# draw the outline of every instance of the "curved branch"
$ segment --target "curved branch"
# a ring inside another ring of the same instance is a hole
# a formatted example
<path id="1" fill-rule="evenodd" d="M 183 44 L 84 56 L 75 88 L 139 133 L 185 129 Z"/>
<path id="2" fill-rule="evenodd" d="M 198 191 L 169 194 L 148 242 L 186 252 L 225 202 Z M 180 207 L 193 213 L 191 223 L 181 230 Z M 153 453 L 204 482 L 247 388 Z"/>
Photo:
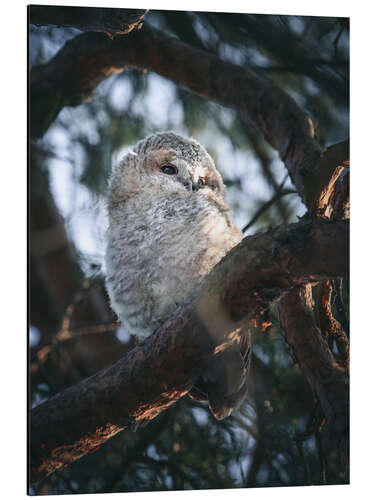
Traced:
<path id="1" fill-rule="evenodd" d="M 135 30 L 127 36 L 116 37 L 112 40 L 102 33 L 85 33 L 67 42 L 54 58 L 46 64 L 33 68 L 30 78 L 30 128 L 32 137 L 41 137 L 64 106 L 74 106 L 83 102 L 102 80 L 129 67 L 145 71 L 151 70 L 200 95 L 236 110 L 243 119 L 252 123 L 264 136 L 268 143 L 278 151 L 287 168 L 299 194 L 308 207 L 319 215 L 325 215 L 333 187 L 349 157 L 349 142 L 345 141 L 330 148 L 324 154 L 314 137 L 314 129 L 310 118 L 299 107 L 291 97 L 278 87 L 257 77 L 245 68 L 226 62 L 215 56 L 196 49 L 154 28 L 145 25 L 142 30 Z"/>
<path id="2" fill-rule="evenodd" d="M 97 8 L 62 6 L 32 5 L 28 7 L 29 17 L 29 23 L 38 26 L 52 25 L 60 27 L 74 27 L 84 31 L 98 31 L 113 34 L 126 34 L 139 26 L 148 10 L 142 9 Z"/>
<path id="3" fill-rule="evenodd" d="M 203 281 L 194 295 L 154 334 L 115 364 L 55 396 L 31 411 L 30 456 L 31 482 L 37 481 L 54 471 L 97 449 L 101 444 L 128 426 L 146 422 L 154 418 L 188 392 L 208 361 L 215 353 L 238 341 L 237 329 L 250 317 L 261 313 L 287 290 L 322 276 L 340 276 L 346 273 L 348 254 L 348 225 L 346 221 L 330 222 L 317 220 L 300 222 L 285 228 L 281 227 L 264 234 L 246 238 L 225 257 Z"/>
<path id="4" fill-rule="evenodd" d="M 316 323 L 311 288 L 309 284 L 285 294 L 278 304 L 280 324 L 286 342 L 290 347 L 302 371 L 309 383 L 324 413 L 325 421 L 322 431 L 324 452 L 329 456 L 330 448 L 338 449 L 342 463 L 346 468 L 348 464 L 349 410 L 349 371 L 348 358 L 349 344 L 345 334 L 338 325 L 332 314 L 330 303 L 330 292 L 325 291 L 325 311 L 321 315 L 320 329 Z M 311 213 L 319 217 L 330 218 L 348 218 L 349 192 L 348 174 L 341 176 L 344 168 L 349 166 L 349 140 L 334 145 L 326 151 L 314 170 L 310 172 L 305 181 L 306 202 Z M 323 335 L 328 335 L 330 331 L 337 333 L 340 349 L 344 356 L 344 368 L 338 365 Z"/>
<path id="5" fill-rule="evenodd" d="M 235 110 L 245 119 L 254 124 L 272 146 L 278 150 L 300 194 L 304 199 L 304 178 L 315 166 L 321 155 L 321 149 L 314 137 L 314 129 L 310 118 L 300 109 L 292 98 L 282 90 L 269 82 L 263 81 L 244 68 L 224 61 L 215 56 L 193 48 L 154 28 L 145 25 L 142 30 L 135 30 L 127 36 L 110 39 L 105 35 L 98 33 L 85 33 L 68 42 L 53 59 L 46 64 L 33 69 L 30 80 L 31 86 L 31 136 L 38 137 L 43 134 L 63 106 L 80 104 L 103 79 L 128 67 L 144 70 L 151 70 L 198 94 Z"/>

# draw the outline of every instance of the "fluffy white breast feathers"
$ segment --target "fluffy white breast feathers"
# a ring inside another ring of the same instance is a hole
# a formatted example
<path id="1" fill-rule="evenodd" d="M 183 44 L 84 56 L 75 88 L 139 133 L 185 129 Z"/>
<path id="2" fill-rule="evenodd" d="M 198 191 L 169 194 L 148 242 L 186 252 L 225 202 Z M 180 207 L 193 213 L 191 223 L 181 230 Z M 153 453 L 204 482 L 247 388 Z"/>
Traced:
<path id="1" fill-rule="evenodd" d="M 204 276 L 223 258 L 226 253 L 242 239 L 242 234 L 235 225 L 225 201 L 225 187 L 211 157 L 197 141 L 168 132 L 153 135 L 139 142 L 134 148 L 113 171 L 110 181 L 108 204 L 109 225 L 106 256 L 106 284 L 112 307 L 120 319 L 125 330 L 142 340 L 152 334 L 187 298 Z M 192 398 L 208 401 L 212 412 L 216 418 L 224 418 L 243 401 L 247 391 L 247 376 L 251 346 L 250 332 L 246 330 L 242 346 L 234 346 L 215 356 L 201 375 L 190 392 Z"/>
<path id="2" fill-rule="evenodd" d="M 225 201 L 225 187 L 212 159 L 205 149 L 195 140 L 182 137 L 171 132 L 154 134 L 137 143 L 133 149 L 113 171 L 110 181 L 108 201 L 109 229 L 106 256 L 106 282 L 111 304 L 127 331 L 142 339 L 150 335 L 186 298 L 195 286 L 229 250 L 241 240 L 242 234 L 235 225 Z"/>

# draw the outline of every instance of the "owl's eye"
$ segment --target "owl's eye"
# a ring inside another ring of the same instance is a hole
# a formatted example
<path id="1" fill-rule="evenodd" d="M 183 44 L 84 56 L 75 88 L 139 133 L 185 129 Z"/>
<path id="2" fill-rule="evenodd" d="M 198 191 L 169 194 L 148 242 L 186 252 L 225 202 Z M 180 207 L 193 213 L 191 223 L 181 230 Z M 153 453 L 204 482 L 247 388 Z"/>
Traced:
<path id="1" fill-rule="evenodd" d="M 161 171 L 166 174 L 171 175 L 175 175 L 178 173 L 178 169 L 175 166 L 167 164 L 162 166 L 161 167 Z"/>

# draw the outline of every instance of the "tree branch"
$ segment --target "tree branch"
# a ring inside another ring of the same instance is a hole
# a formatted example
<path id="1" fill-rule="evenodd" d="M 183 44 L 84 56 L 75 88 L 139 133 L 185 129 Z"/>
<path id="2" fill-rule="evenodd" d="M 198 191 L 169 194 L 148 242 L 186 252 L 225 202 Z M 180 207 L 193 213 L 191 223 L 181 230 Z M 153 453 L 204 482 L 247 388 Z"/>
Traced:
<path id="1" fill-rule="evenodd" d="M 305 180 L 306 203 L 315 215 L 320 216 L 330 217 L 333 211 L 332 198 L 335 191 L 335 184 L 345 167 L 349 167 L 349 139 L 340 143 L 335 144 L 326 150 L 324 155 L 318 163 L 315 169 L 310 171 Z M 347 198 L 349 194 L 347 190 Z"/>
<path id="2" fill-rule="evenodd" d="M 348 225 L 346 221 L 330 222 L 315 220 L 278 228 L 264 234 L 246 238 L 225 257 L 203 281 L 190 301 L 184 305 L 154 334 L 115 364 L 55 396 L 31 411 L 30 456 L 31 482 L 37 481 L 54 471 L 93 451 L 104 442 L 126 427 L 151 420 L 188 392 L 210 358 L 233 343 L 239 341 L 237 332 L 243 321 L 262 312 L 288 289 L 323 276 L 340 276 L 346 273 L 348 254 Z"/>
<path id="3" fill-rule="evenodd" d="M 333 447 L 339 452 L 341 462 L 346 468 L 348 464 L 349 414 L 349 344 L 345 333 L 333 316 L 330 303 L 332 289 L 328 280 L 322 288 L 323 294 L 320 300 L 324 302 L 320 310 L 320 329 L 316 322 L 311 289 L 311 285 L 306 285 L 287 294 L 279 301 L 278 308 L 281 328 L 284 332 L 284 338 L 290 347 L 320 404 L 325 417 L 323 432 L 323 448 L 327 457 Z M 326 218 L 347 218 L 349 214 L 349 191 L 348 174 L 341 179 L 340 175 L 349 164 L 349 141 L 344 141 L 329 148 L 313 170 L 309 174 L 305 180 L 306 190 L 306 200 L 311 214 Z M 338 365 L 323 335 L 327 336 L 331 333 L 336 335 L 339 349 L 342 356 L 344 368 Z"/>
<path id="4" fill-rule="evenodd" d="M 323 445 L 325 453 L 329 453 L 332 446 L 338 451 L 343 462 L 347 464 L 349 431 L 349 380 L 347 372 L 338 365 L 321 331 L 316 324 L 314 316 L 314 304 L 312 296 L 311 285 L 306 285 L 290 292 L 281 298 L 278 309 L 280 322 L 286 343 L 291 346 L 294 354 L 303 373 L 306 377 L 324 412 L 325 422 L 323 429 Z"/>
<path id="5" fill-rule="evenodd" d="M 328 280 L 321 284 L 321 291 L 319 308 L 320 327 L 327 340 L 330 338 L 336 341 L 338 352 L 337 358 L 340 364 L 344 367 L 345 371 L 349 374 L 349 341 L 344 330 L 338 320 L 334 317 L 331 303 L 333 288 L 332 283 Z"/>
<path id="6" fill-rule="evenodd" d="M 247 138 L 249 143 L 261 165 L 263 175 L 268 184 L 273 190 L 276 193 L 279 189 L 279 185 L 272 170 L 272 158 L 267 149 L 265 142 L 259 133 L 250 124 L 243 120 L 242 121 L 242 125 L 243 131 Z M 288 210 L 282 198 L 280 198 L 276 200 L 275 199 L 277 208 L 284 222 L 288 224 Z"/>
<path id="7" fill-rule="evenodd" d="M 331 218 L 333 220 L 344 219 L 348 219 L 350 215 L 350 200 L 349 196 L 350 192 L 350 174 L 348 168 L 347 171 L 339 178 L 334 187 L 334 192 L 331 196 L 331 205 L 332 209 Z"/>
<path id="8" fill-rule="evenodd" d="M 32 5 L 28 7 L 29 17 L 29 23 L 39 26 L 52 25 L 60 27 L 74 27 L 84 31 L 96 31 L 105 32 L 111 34 L 127 34 L 135 28 L 139 27 L 145 14 L 149 10 L 140 9 L 96 8 L 61 6 Z"/>
<path id="9" fill-rule="evenodd" d="M 151 70 L 200 95 L 238 111 L 243 119 L 250 120 L 272 146 L 277 149 L 288 170 L 299 193 L 304 199 L 304 178 L 315 166 L 321 155 L 321 149 L 314 137 L 314 129 L 310 118 L 300 109 L 292 98 L 279 88 L 268 82 L 260 80 L 246 69 L 226 62 L 215 56 L 193 48 L 158 30 L 145 25 L 142 30 L 135 30 L 128 35 L 110 40 L 106 35 L 98 33 L 85 33 L 67 42 L 57 55 L 46 64 L 33 69 L 30 77 L 31 131 L 33 137 L 41 137 L 63 106 L 80 104 L 102 80 L 129 67 L 141 70 Z"/>

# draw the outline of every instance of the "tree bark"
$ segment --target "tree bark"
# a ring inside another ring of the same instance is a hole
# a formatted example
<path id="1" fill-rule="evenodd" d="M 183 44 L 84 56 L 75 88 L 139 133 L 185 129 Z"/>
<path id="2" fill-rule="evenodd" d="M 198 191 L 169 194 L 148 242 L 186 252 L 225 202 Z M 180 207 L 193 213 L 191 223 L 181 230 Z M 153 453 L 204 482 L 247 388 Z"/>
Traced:
<path id="1" fill-rule="evenodd" d="M 49 62 L 32 70 L 30 80 L 31 130 L 32 137 L 41 137 L 64 105 L 79 105 L 95 88 L 102 80 L 129 67 L 141 70 L 151 70 L 200 95 L 238 111 L 243 118 L 249 121 L 258 128 L 270 145 L 277 149 L 303 199 L 305 195 L 304 178 L 314 168 L 322 153 L 321 149 L 314 137 L 314 129 L 310 118 L 301 110 L 290 96 L 273 84 L 261 80 L 246 69 L 224 61 L 217 57 L 193 48 L 154 28 L 145 26 L 140 30 L 136 30 L 126 36 L 109 39 L 106 35 L 98 33 L 85 33 L 67 42 L 57 55 Z"/>
<path id="2" fill-rule="evenodd" d="M 279 310 L 280 327 L 284 333 L 284 339 L 291 348 L 303 373 L 307 379 L 322 408 L 325 418 L 323 430 L 323 446 L 327 457 L 332 447 L 339 453 L 341 461 L 346 465 L 348 460 L 349 432 L 349 381 L 348 372 L 337 363 L 320 329 L 317 325 L 314 316 L 314 305 L 312 294 L 311 285 L 305 285 L 290 292 L 280 299 Z"/>
<path id="3" fill-rule="evenodd" d="M 28 7 L 29 17 L 29 23 L 39 26 L 52 25 L 60 27 L 74 27 L 84 31 L 98 31 L 113 34 L 126 34 L 139 26 L 147 10 L 143 9 L 94 8 L 81 7 L 61 6 L 32 5 Z"/>
<path id="4" fill-rule="evenodd" d="M 346 273 L 348 256 L 348 225 L 346 221 L 330 222 L 316 220 L 304 221 L 285 227 L 280 227 L 264 234 L 246 238 L 225 257 L 202 282 L 193 296 L 154 334 L 115 364 L 55 396 L 30 412 L 30 478 L 32 483 L 92 451 L 127 426 L 148 422 L 188 392 L 210 358 L 234 342 L 239 342 L 237 331 L 247 318 L 263 313 L 272 301 L 281 297 L 285 291 L 324 276 L 341 276 Z"/>
<path id="5" fill-rule="evenodd" d="M 333 198 L 335 194 L 335 199 L 343 196 L 348 204 L 349 193 L 348 186 L 342 186 L 337 182 L 344 169 L 349 167 L 349 140 L 347 140 L 333 145 L 327 149 L 321 159 L 317 164 L 316 168 L 310 171 L 305 181 L 305 202 L 315 216 L 332 218 L 334 209 Z M 342 191 L 341 196 L 334 190 L 338 188 Z"/>
<path id="6" fill-rule="evenodd" d="M 338 451 L 340 461 L 344 467 L 348 467 L 349 453 L 349 343 L 345 333 L 332 314 L 330 285 L 329 281 L 322 285 L 320 320 L 318 324 L 314 312 L 315 305 L 312 298 L 311 285 L 305 285 L 286 294 L 278 304 L 280 324 L 285 339 L 296 359 L 323 411 L 325 419 L 322 430 L 324 454 L 328 457 L 332 448 Z M 349 167 L 349 141 L 344 141 L 329 148 L 318 163 L 315 169 L 310 171 L 306 183 L 305 198 L 312 215 L 326 219 L 347 219 L 349 215 L 349 174 L 341 175 L 345 168 Z M 328 345 L 326 338 L 330 333 L 336 335 L 336 340 L 343 363 L 339 366 Z"/>

